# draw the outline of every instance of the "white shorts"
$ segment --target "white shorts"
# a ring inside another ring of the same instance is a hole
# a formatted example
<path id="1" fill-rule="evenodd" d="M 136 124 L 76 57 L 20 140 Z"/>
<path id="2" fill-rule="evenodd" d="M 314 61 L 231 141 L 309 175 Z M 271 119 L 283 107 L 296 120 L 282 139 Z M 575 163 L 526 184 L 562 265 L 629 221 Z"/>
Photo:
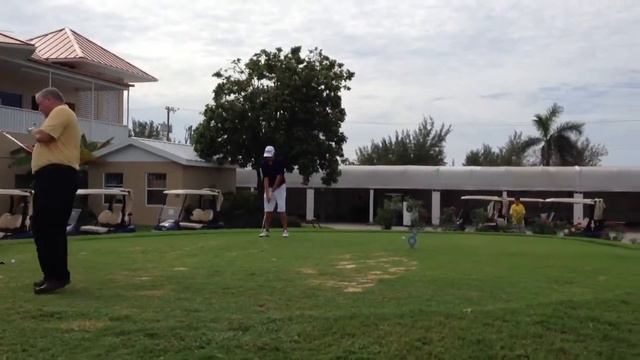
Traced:
<path id="1" fill-rule="evenodd" d="M 264 197 L 264 208 L 265 212 L 273 212 L 277 203 L 277 211 L 281 213 L 286 212 L 286 185 L 284 184 L 277 189 L 272 193 L 271 201 L 267 203 L 266 195 L 266 191 Z"/>

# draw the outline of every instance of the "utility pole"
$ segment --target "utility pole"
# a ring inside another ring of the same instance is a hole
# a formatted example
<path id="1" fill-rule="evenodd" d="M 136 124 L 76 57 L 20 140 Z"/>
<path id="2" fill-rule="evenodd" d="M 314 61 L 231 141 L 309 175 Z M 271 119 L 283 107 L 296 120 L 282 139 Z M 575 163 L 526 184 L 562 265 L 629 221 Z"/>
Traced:
<path id="1" fill-rule="evenodd" d="M 171 113 L 175 113 L 180 109 L 172 106 L 165 106 L 165 108 L 164 108 L 167 112 L 167 126 L 166 130 L 167 132 L 166 137 L 166 141 L 168 142 L 172 141 L 170 139 L 170 115 Z"/>

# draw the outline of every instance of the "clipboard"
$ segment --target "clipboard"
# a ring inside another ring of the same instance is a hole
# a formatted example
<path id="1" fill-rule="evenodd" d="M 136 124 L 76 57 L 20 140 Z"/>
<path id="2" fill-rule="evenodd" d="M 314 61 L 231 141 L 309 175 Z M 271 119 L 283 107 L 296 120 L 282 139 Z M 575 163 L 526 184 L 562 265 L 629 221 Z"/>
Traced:
<path id="1" fill-rule="evenodd" d="M 0 130 L 0 134 L 1 133 L 8 138 L 18 145 L 21 148 L 29 153 L 31 153 L 33 152 L 33 148 L 29 146 L 24 144 L 8 133 L 2 130 Z"/>

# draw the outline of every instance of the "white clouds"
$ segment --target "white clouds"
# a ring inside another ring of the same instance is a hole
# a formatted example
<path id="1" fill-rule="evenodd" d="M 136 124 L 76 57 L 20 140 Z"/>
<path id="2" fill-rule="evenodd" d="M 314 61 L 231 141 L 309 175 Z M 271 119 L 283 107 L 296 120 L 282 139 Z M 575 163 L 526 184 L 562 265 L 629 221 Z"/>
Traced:
<path id="1" fill-rule="evenodd" d="M 633 1 L 585 1 L 581 0 L 547 1 L 476 0 L 460 1 L 283 1 L 194 1 L 183 3 L 172 1 L 110 1 L 68 0 L 28 2 L 11 0 L 3 6 L 12 9 L 12 19 L 3 19 L 0 28 L 12 30 L 18 37 L 27 37 L 66 26 L 71 27 L 118 54 L 160 79 L 158 83 L 137 85 L 132 94 L 132 116 L 164 120 L 163 106 L 168 104 L 190 109 L 200 109 L 210 98 L 214 83 L 209 75 L 235 57 L 246 59 L 260 49 L 301 45 L 306 48 L 318 46 L 356 72 L 351 91 L 344 95 L 348 118 L 344 128 L 348 137 L 347 154 L 353 157 L 353 149 L 396 130 L 393 126 L 358 125 L 354 122 L 374 122 L 397 123 L 401 129 L 427 115 L 455 125 L 446 152 L 460 164 L 465 152 L 484 143 L 503 144 L 513 127 L 470 126 L 474 123 L 510 123 L 527 121 L 555 101 L 566 107 L 566 117 L 574 120 L 639 118 L 640 108 L 636 99 L 640 92 L 640 3 Z M 626 149 L 635 145 L 635 134 L 618 130 L 619 125 L 587 125 L 587 134 L 596 141 Z M 633 164 L 628 151 L 612 151 L 605 164 Z M 173 117 L 180 123 L 195 123 L 200 119 L 196 111 L 180 111 Z"/>

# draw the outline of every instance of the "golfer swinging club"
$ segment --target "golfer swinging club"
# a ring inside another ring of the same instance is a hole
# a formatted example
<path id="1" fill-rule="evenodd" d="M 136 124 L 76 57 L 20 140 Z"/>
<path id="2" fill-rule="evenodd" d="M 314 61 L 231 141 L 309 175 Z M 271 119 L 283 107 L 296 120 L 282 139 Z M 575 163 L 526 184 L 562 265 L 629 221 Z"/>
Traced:
<path id="1" fill-rule="evenodd" d="M 286 189 L 284 171 L 284 165 L 280 159 L 275 159 L 275 148 L 272 146 L 266 146 L 264 153 L 264 159 L 261 164 L 261 170 L 263 178 L 264 190 L 264 209 L 265 213 L 263 219 L 263 228 L 260 237 L 268 237 L 274 210 L 277 204 L 277 210 L 280 215 L 280 219 L 283 229 L 282 237 L 288 237 L 288 231 L 286 211 Z"/>

